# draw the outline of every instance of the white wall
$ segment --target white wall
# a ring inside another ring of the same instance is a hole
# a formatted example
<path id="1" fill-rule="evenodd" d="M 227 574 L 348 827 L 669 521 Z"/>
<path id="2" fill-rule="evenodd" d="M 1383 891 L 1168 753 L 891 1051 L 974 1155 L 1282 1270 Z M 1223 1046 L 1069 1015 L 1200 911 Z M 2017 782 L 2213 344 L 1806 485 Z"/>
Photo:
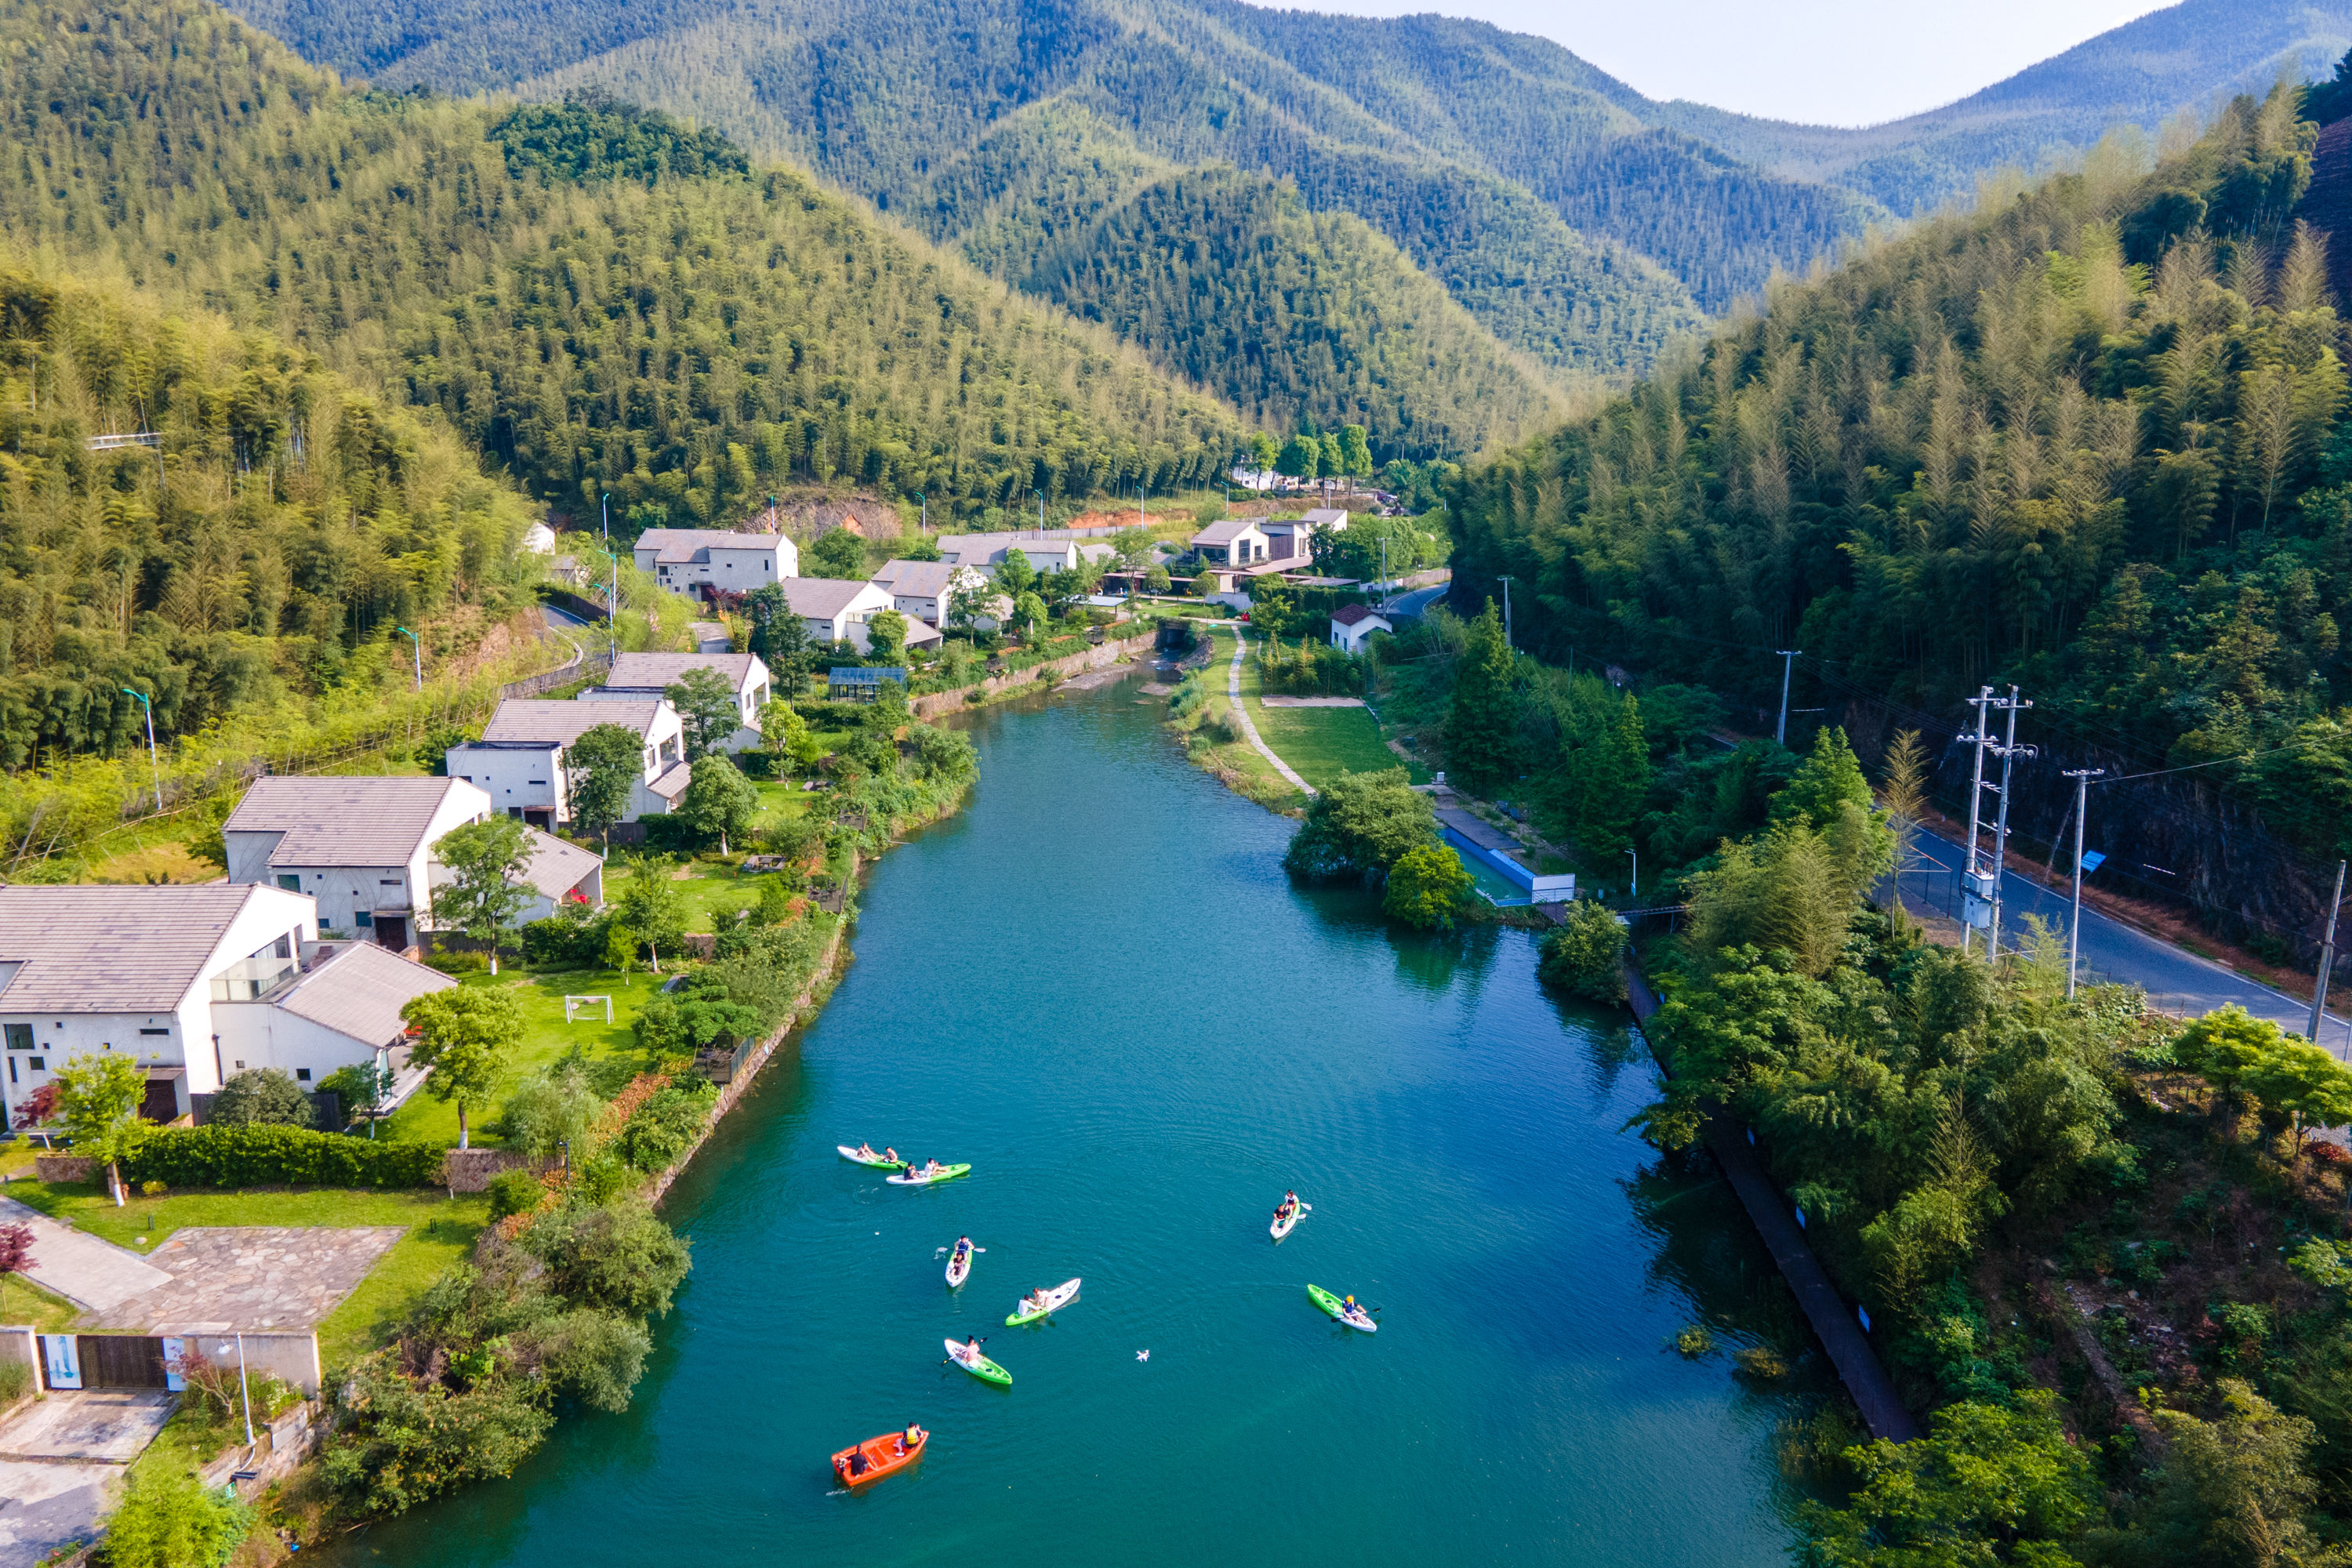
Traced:
<path id="1" fill-rule="evenodd" d="M 216 1003 L 213 1008 L 214 1029 L 218 1034 L 222 1073 L 230 1077 L 242 1070 L 278 1068 L 307 1089 L 315 1089 L 320 1081 L 340 1068 L 373 1060 L 374 1047 L 266 1002 Z"/>
<path id="2" fill-rule="evenodd" d="M 445 764 L 452 776 L 467 780 L 483 791 L 488 809 L 505 816 L 511 807 L 550 811 L 557 821 L 570 820 L 567 784 L 561 765 L 561 749 L 550 742 L 544 746 L 511 744 L 473 744 L 453 747 L 446 752 Z"/>

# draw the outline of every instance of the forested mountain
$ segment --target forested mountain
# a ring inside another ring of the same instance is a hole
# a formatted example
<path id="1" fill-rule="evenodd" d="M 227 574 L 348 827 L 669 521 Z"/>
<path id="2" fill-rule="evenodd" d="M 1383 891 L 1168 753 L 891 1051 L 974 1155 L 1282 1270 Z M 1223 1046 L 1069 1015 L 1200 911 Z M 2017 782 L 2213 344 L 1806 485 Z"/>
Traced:
<path id="1" fill-rule="evenodd" d="M 2263 93 L 2287 70 L 2295 80 L 2319 77 L 2352 45 L 2352 12 L 2317 0 L 2184 0 L 2122 25 L 1951 105 L 1860 132 L 1786 125 L 1680 102 L 1661 106 L 1664 121 L 1790 177 L 1841 183 L 1903 215 L 1967 195 L 1983 172 L 2007 163 L 2036 171 L 2054 153 L 2087 148 L 2116 126 L 2134 126 L 2153 138 L 2185 110 L 2196 123 L 2235 93 Z"/>
<path id="2" fill-rule="evenodd" d="M 2293 221 L 2315 134 L 2292 88 L 2231 103 L 2210 133 L 2144 174 L 2104 160 L 1975 215 L 1938 218 L 1816 283 L 1779 287 L 1763 318 L 1723 332 L 1685 369 L 1475 475 L 1454 506 L 1456 580 L 1473 599 L 1499 574 L 1514 574 L 1521 641 L 1560 656 L 1572 646 L 1771 700 L 1780 666 L 1759 651 L 1794 647 L 1832 666 L 1851 690 L 1942 710 L 1985 681 L 2019 680 L 2038 701 L 2037 725 L 2064 724 L 2148 765 L 2214 763 L 2281 829 L 2332 858 L 2352 848 L 2351 667 L 2342 633 L 2352 608 L 2352 430 L 2321 236 Z"/>
<path id="3" fill-rule="evenodd" d="M 0 767 L 11 771 L 80 751 L 118 752 L 144 741 L 143 709 L 128 687 L 151 699 L 159 739 L 194 733 L 250 707 L 299 700 L 330 686 L 379 679 L 406 686 L 408 652 L 359 668 L 353 657 L 373 643 L 379 655 L 396 624 L 419 629 L 435 658 L 460 655 L 517 596 L 517 544 L 531 510 L 513 487 L 482 476 L 473 454 L 445 428 L 355 390 L 310 354 L 207 313 L 166 315 L 122 288 L 48 280 L 0 269 Z M 160 433 L 163 447 L 89 451 L 89 437 L 125 430 Z"/>
<path id="4" fill-rule="evenodd" d="M 1207 477 L 1230 458 L 1240 427 L 1229 408 L 1167 380 L 1103 333 L 1019 299 L 785 169 L 757 170 L 717 140 L 608 103 L 508 111 L 423 95 L 348 91 L 226 14 L 187 0 L 137 9 L 9 1 L 1 9 L 0 232 L 173 298 L 191 299 L 435 408 L 532 492 L 582 516 L 609 489 L 616 521 L 726 521 L 782 481 L 839 475 L 971 511 L 1039 489 L 1082 494 L 1145 479 L 1158 489 Z"/>

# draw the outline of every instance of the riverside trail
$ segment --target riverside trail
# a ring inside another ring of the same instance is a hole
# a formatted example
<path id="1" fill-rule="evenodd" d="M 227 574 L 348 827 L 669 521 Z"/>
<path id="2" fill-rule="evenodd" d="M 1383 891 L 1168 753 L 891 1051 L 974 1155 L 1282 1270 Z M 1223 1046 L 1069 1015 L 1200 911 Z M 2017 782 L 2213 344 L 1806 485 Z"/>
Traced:
<path id="1" fill-rule="evenodd" d="M 702 1563 L 1004 1562 L 1036 1554 L 1132 1563 L 1509 1561 L 1595 1568 L 1723 1568 L 1780 1560 L 1790 1535 L 1773 1437 L 1828 1389 L 1770 1263 L 1712 1168 L 1670 1171 L 1621 1127 L 1655 1082 L 1623 1015 L 1556 1002 L 1536 987 L 1531 936 L 1486 927 L 1447 938 L 1392 933 L 1362 892 L 1295 890 L 1277 866 L 1294 823 L 1262 811 L 1188 764 L 1128 680 L 1079 695 L 1021 700 L 974 718 L 982 782 L 964 810 L 881 858 L 863 897 L 847 973 L 818 1020 L 783 1047 L 672 1192 L 665 1212 L 691 1236 L 696 1265 L 626 1414 L 570 1420 L 517 1475 L 384 1523 L 329 1551 L 330 1563 L 567 1568 L 628 1556 Z M 828 1455 L 913 1419 L 933 1433 L 921 1464 L 854 1497 L 835 1490 Z M 937 1190 L 892 1188 L 835 1151 L 862 1140 L 974 1169 Z M 978 1334 L 1017 1381 L 1000 1390 L 940 1363 L 942 1337 Z M 1003 1326 L 1021 1292 L 1080 1275 L 1083 1299 L 1038 1325 Z M 1334 1324 L 1305 1295 L 1310 1279 L 1382 1309 L 1377 1339 Z M 1733 1377 L 1729 1352 L 1769 1342 L 1800 1370 L 1760 1389 Z M 988 1253 L 961 1292 L 943 1289 L 938 1250 L 962 1234 Z M 1276 1246 L 1267 1215 L 1290 1187 L 1316 1205 L 1313 1220 Z M 1668 1342 L 1688 1322 L 1706 1321 L 1720 1349 L 1686 1361 Z"/>

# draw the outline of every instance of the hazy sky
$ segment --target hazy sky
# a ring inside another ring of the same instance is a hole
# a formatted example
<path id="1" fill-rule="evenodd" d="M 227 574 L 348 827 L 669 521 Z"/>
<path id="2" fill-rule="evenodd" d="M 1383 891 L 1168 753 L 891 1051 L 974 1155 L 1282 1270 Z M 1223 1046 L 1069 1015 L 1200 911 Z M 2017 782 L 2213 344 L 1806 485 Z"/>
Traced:
<path id="1" fill-rule="evenodd" d="M 1549 37 L 1654 99 L 1685 98 L 1731 110 L 1787 120 L 1844 125 L 1876 123 L 1947 103 L 2160 5 L 2158 0 L 1258 0 L 1263 3 L 1381 17 L 1436 11 Z"/>

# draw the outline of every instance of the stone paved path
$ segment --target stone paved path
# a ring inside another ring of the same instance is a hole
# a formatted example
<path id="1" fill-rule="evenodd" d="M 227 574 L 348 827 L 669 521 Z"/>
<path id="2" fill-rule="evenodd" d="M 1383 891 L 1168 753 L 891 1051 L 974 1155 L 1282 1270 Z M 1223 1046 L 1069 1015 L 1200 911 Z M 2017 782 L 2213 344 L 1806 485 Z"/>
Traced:
<path id="1" fill-rule="evenodd" d="M 1274 766 L 1281 776 L 1311 798 L 1318 793 L 1264 742 L 1247 711 L 1240 689 L 1240 674 L 1243 659 L 1248 646 L 1246 638 L 1236 632 L 1236 649 L 1228 671 L 1228 694 L 1232 710 L 1251 745 Z"/>
<path id="2" fill-rule="evenodd" d="M 182 1228 L 150 1256 L 170 1276 L 163 1284 L 91 1315 L 93 1327 L 142 1330 L 290 1330 L 315 1326 L 351 1293 L 404 1232 L 400 1226 L 325 1227 L 247 1226 Z"/>
<path id="3" fill-rule="evenodd" d="M 24 1224 L 33 1228 L 33 1266 L 25 1272 L 38 1285 L 89 1310 L 102 1310 L 170 1282 L 171 1275 L 131 1252 L 67 1226 L 13 1199 L 0 1196 L 0 1225 Z"/>

